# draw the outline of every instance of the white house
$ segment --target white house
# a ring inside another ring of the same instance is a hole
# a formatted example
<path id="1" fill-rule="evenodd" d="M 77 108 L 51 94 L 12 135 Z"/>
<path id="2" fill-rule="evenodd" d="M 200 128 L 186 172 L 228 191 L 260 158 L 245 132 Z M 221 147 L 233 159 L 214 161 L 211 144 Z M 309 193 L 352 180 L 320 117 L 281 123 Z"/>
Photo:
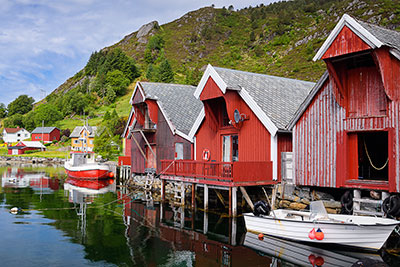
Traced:
<path id="1" fill-rule="evenodd" d="M 31 137 L 31 133 L 28 131 L 22 128 L 18 128 L 4 128 L 3 133 L 3 139 L 5 143 L 11 143 L 21 141 L 27 139 L 28 139 Z"/>

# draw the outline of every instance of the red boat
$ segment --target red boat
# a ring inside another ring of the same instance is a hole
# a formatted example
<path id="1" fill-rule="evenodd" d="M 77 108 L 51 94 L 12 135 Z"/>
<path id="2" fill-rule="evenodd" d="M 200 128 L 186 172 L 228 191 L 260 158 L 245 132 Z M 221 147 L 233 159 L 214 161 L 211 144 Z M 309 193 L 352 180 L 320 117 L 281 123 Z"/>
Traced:
<path id="1" fill-rule="evenodd" d="M 96 179 L 111 178 L 115 175 L 110 170 L 109 165 L 95 161 L 95 157 L 93 152 L 85 152 L 75 151 L 71 153 L 71 158 L 65 162 L 64 167 L 69 177 L 83 179 Z"/>

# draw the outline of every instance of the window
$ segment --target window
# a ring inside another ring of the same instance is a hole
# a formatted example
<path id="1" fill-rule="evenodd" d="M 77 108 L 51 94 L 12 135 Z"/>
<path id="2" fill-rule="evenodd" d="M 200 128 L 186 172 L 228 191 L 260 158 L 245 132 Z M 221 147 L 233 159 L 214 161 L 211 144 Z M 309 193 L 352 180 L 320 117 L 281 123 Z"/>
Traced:
<path id="1" fill-rule="evenodd" d="M 28 134 L 25 134 L 25 137 L 28 137 Z"/>
<path id="2" fill-rule="evenodd" d="M 20 137 L 21 135 L 22 134 L 18 133 L 17 136 Z"/>
<path id="3" fill-rule="evenodd" d="M 93 144 L 93 140 L 90 140 L 90 144 Z"/>
<path id="4" fill-rule="evenodd" d="M 74 144 L 79 144 L 79 141 L 78 140 L 74 140 Z"/>
<path id="5" fill-rule="evenodd" d="M 238 135 L 225 135 L 221 138 L 223 138 L 222 142 L 223 144 L 222 151 L 223 149 L 222 157 L 222 161 L 225 162 L 234 162 L 239 160 L 238 155 Z"/>
<path id="6" fill-rule="evenodd" d="M 175 143 L 175 159 L 183 159 L 183 143 Z"/>

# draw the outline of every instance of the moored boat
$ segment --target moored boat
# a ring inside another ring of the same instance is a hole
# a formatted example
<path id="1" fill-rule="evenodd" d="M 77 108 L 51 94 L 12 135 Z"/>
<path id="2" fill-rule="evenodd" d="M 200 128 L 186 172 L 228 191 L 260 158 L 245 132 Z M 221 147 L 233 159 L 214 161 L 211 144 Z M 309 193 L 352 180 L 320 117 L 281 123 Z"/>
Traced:
<path id="1" fill-rule="evenodd" d="M 365 216 L 361 216 L 334 214 L 327 214 L 326 212 L 300 211 L 278 209 L 271 211 L 269 215 L 259 215 L 257 216 L 252 213 L 248 213 L 244 214 L 247 231 L 264 234 L 295 241 L 317 244 L 330 244 L 347 246 L 364 249 L 373 250 L 379 250 L 392 232 L 399 223 L 399 221 L 391 219 Z"/>
<path id="2" fill-rule="evenodd" d="M 73 151 L 71 154 L 71 158 L 65 162 L 64 167 L 69 177 L 83 179 L 94 179 L 111 178 L 115 175 L 111 171 L 109 165 L 99 162 L 95 161 L 95 154 L 92 152 L 88 152 Z"/>

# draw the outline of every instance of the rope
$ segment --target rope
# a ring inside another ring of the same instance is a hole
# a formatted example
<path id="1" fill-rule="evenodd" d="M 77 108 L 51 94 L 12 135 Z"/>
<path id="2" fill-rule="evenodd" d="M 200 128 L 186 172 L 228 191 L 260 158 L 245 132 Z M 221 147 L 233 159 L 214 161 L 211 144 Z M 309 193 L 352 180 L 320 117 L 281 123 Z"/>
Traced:
<path id="1" fill-rule="evenodd" d="M 373 164 L 369 154 L 367 148 L 365 141 L 365 139 L 363 140 L 364 142 L 364 146 L 366 153 L 367 156 L 370 164 L 374 169 L 378 171 L 382 170 L 387 166 L 389 158 L 388 157 L 385 163 L 382 167 L 377 167 Z"/>

